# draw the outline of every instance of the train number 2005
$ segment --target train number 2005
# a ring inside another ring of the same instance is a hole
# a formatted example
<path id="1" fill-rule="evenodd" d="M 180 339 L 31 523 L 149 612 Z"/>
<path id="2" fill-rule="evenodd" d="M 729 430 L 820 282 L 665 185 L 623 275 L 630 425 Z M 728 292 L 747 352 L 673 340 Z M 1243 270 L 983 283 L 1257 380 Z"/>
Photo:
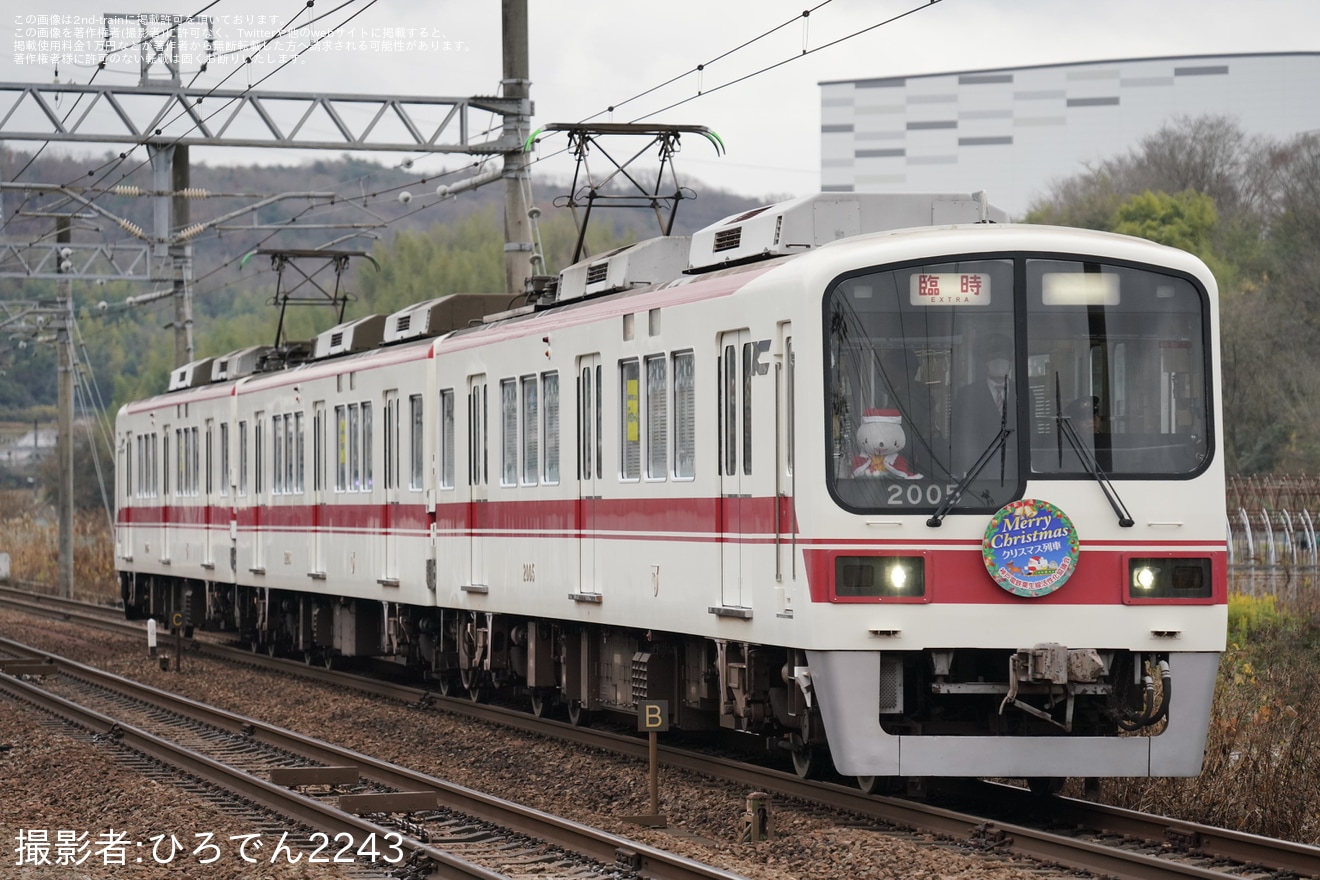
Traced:
<path id="1" fill-rule="evenodd" d="M 922 484 L 914 482 L 894 483 L 887 487 L 886 504 L 894 506 L 920 506 L 925 505 L 938 506 L 956 490 L 956 484 L 941 485 L 936 483 Z"/>

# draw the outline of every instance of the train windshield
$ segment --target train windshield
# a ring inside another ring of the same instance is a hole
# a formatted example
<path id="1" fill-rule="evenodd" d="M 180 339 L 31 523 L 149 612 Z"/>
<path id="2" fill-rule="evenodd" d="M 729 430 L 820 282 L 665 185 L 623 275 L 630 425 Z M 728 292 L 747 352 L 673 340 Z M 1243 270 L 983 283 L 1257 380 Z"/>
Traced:
<path id="1" fill-rule="evenodd" d="M 953 511 L 993 510 L 1021 495 L 1027 479 L 1092 479 L 1097 469 L 1114 478 L 1179 478 L 1199 471 L 1210 453 L 1206 298 L 1188 279 L 1143 268 L 1062 259 L 1006 257 L 904 267 L 849 276 L 837 281 L 826 296 L 827 453 L 830 488 L 843 506 L 855 510 L 937 509 L 962 487 Z"/>

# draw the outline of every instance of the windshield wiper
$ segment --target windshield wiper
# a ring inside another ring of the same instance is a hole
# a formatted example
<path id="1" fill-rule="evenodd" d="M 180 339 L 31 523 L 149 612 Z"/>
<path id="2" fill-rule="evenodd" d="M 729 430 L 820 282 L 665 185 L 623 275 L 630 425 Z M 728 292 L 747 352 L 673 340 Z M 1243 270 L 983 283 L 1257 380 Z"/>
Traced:
<path id="1" fill-rule="evenodd" d="M 1056 419 L 1059 427 L 1059 433 L 1065 437 L 1079 459 L 1099 485 L 1118 518 L 1119 527 L 1132 527 L 1134 522 L 1124 503 L 1120 499 L 1108 478 L 1100 467 L 1092 452 L 1082 441 L 1068 416 L 1057 415 Z"/>
<path id="2" fill-rule="evenodd" d="M 984 469 L 996 451 L 1004 449 L 1008 438 L 1014 430 L 1007 427 L 1005 418 L 1001 418 L 1001 426 L 1000 430 L 973 465 L 956 485 L 954 489 L 926 523 L 927 527 L 941 527 L 943 519 L 957 502 L 967 487 Z M 1003 478 L 1003 459 L 1001 455 L 1001 483 Z"/>

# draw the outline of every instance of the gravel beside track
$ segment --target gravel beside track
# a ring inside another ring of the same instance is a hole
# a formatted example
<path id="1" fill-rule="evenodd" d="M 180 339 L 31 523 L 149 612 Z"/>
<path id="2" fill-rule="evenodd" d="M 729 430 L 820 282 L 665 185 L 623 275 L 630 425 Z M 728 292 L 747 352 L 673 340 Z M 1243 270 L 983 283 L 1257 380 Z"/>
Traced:
<path id="1" fill-rule="evenodd" d="M 163 672 L 146 656 L 145 643 L 0 609 L 0 634 L 161 688 L 289 728 L 733 871 L 756 880 L 796 880 L 800 878 L 968 878 L 974 880 L 1068 877 L 1070 872 L 1005 856 L 976 852 L 966 845 L 884 828 L 860 818 L 804 804 L 773 803 L 774 840 L 753 844 L 739 841 L 748 791 L 726 783 L 661 767 L 660 806 L 671 827 L 660 831 L 626 823 L 619 817 L 649 813 L 649 791 L 645 763 L 428 710 L 423 711 L 329 687 L 187 655 L 182 673 Z M 15 713 L 0 705 L 0 741 L 14 744 L 0 759 L 0 774 L 12 781 L 0 803 L 0 825 L 7 839 L 0 875 L 33 869 L 13 867 L 17 828 L 60 828 L 88 830 L 93 838 L 108 827 L 133 831 L 142 840 L 171 829 L 184 841 L 197 832 L 212 831 L 219 837 L 254 832 L 188 796 L 113 766 L 111 753 L 74 741 L 25 710 Z M 199 871 L 194 860 L 184 863 L 196 877 L 347 877 L 319 866 L 239 866 L 235 855 Z M 181 867 L 95 868 L 48 876 L 160 877 Z"/>

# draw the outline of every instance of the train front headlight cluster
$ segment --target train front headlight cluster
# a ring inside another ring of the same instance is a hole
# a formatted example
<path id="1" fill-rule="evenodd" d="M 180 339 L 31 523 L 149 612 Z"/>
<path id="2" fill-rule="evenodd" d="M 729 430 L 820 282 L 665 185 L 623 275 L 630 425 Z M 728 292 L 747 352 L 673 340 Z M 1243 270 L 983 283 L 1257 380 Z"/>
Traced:
<path id="1" fill-rule="evenodd" d="M 925 559 L 920 556 L 839 556 L 835 558 L 834 596 L 843 599 L 920 599 L 925 596 Z"/>
<path id="2" fill-rule="evenodd" d="M 1155 600 L 1174 599 L 1209 599 L 1212 595 L 1211 561 L 1207 558 L 1131 558 L 1128 565 L 1128 594 L 1130 598 Z"/>

